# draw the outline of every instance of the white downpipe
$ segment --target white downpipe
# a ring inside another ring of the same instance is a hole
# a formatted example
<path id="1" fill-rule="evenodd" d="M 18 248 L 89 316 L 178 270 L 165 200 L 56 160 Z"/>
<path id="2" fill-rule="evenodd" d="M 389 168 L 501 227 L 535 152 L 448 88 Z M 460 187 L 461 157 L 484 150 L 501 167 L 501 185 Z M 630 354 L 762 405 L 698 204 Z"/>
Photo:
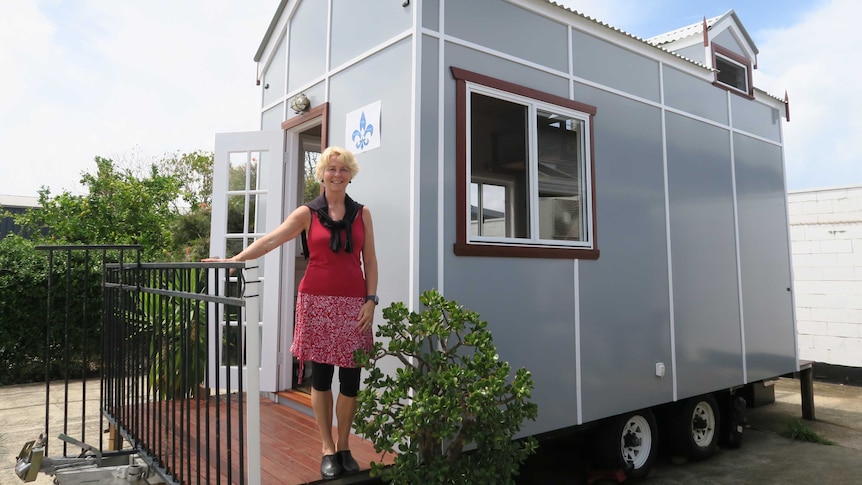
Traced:
<path id="1" fill-rule="evenodd" d="M 248 483 L 252 485 L 261 485 L 260 392 L 260 317 L 259 313 L 260 301 L 260 286 L 258 260 L 246 261 L 245 276 L 245 294 L 246 328 L 247 336 L 246 340 L 247 362 L 246 366 L 247 376 L 247 411 L 246 415 Z"/>

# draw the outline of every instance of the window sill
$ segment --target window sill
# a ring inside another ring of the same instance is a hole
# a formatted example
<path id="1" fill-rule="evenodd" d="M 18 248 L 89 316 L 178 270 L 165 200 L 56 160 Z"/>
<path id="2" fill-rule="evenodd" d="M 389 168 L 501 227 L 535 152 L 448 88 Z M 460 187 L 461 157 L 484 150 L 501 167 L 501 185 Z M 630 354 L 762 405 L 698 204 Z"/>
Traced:
<path id="1" fill-rule="evenodd" d="M 454 243 L 454 253 L 458 256 L 508 257 L 559 259 L 577 259 L 594 260 L 599 259 L 599 249 L 588 249 L 565 247 L 551 247 L 493 244 L 476 244 Z"/>

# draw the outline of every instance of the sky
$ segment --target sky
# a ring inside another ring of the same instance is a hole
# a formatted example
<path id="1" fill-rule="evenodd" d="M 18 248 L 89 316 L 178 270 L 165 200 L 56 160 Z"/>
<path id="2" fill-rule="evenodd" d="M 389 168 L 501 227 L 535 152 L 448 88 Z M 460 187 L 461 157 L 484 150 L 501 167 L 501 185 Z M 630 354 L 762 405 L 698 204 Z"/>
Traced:
<path id="1" fill-rule="evenodd" d="M 131 166 L 176 153 L 213 149 L 214 133 L 258 130 L 260 93 L 253 58 L 279 0 L 149 0 L 142 2 L 107 0 L 0 0 L 0 191 L 0 195 L 35 196 L 43 185 L 55 195 L 65 190 L 81 194 L 80 174 L 95 171 L 94 156 L 110 157 L 123 166 Z M 792 190 L 862 184 L 862 87 L 858 48 L 862 43 L 862 30 L 855 24 L 862 15 L 862 2 L 855 0 L 565 0 L 566 5 L 645 39 L 734 9 L 759 50 L 758 69 L 754 71 L 754 85 L 780 97 L 790 95 L 791 122 L 785 125 L 787 185 Z"/>

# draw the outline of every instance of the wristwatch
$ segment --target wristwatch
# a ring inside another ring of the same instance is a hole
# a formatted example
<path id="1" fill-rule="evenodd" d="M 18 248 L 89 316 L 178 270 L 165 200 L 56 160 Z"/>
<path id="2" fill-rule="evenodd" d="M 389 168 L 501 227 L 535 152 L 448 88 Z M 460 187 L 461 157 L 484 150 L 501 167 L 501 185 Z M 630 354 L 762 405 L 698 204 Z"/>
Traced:
<path id="1" fill-rule="evenodd" d="M 376 295 L 368 295 L 365 297 L 365 301 L 371 301 L 376 305 L 380 304 L 379 303 L 379 297 Z"/>

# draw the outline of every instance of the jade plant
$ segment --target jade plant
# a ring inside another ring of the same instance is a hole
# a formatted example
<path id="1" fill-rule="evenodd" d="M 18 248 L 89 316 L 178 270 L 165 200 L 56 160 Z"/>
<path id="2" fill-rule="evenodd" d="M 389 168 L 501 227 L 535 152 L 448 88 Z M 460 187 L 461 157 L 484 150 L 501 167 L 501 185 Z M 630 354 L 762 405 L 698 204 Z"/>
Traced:
<path id="1" fill-rule="evenodd" d="M 378 453 L 394 454 L 394 463 L 389 466 L 372 462 L 372 475 L 397 484 L 436 483 L 512 483 L 522 463 L 538 446 L 533 438 L 513 440 L 525 419 L 536 420 L 537 406 L 530 402 L 533 383 L 530 373 L 522 368 L 513 373 L 508 362 L 500 360 L 487 323 L 473 312 L 431 290 L 420 294 L 420 302 L 426 308 L 419 313 L 409 311 L 403 303 L 397 302 L 382 310 L 385 322 L 378 327 L 376 334 L 378 338 L 370 354 L 357 350 L 357 359 L 369 372 L 359 396 L 355 424 L 356 431 L 373 442 Z M 397 359 L 399 364 L 393 374 L 384 373 L 377 364 L 385 359 Z"/>

